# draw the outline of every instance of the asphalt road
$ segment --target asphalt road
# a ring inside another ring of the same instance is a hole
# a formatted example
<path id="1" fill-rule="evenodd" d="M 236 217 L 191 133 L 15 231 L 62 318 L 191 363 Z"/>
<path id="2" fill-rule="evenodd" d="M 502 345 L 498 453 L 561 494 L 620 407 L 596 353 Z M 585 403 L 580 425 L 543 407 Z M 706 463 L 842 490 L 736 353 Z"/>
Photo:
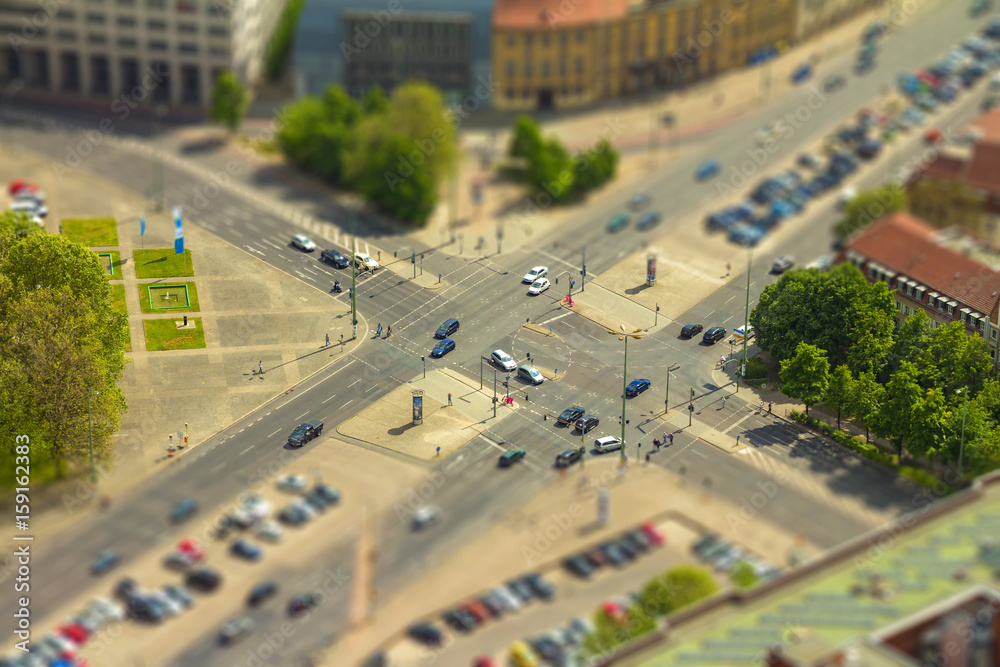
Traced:
<path id="1" fill-rule="evenodd" d="M 523 318 L 539 319 L 555 309 L 556 294 L 527 298 L 517 272 L 555 256 L 573 265 L 579 253 L 564 243 L 541 254 L 528 250 L 476 261 L 428 254 L 424 270 L 445 274 L 451 286 L 429 294 L 386 270 L 363 280 L 359 288 L 359 310 L 369 322 L 394 323 L 393 338 L 374 342 L 238 423 L 103 513 L 86 519 L 39 547 L 34 566 L 49 582 L 33 598 L 35 619 L 42 618 L 63 600 L 91 584 L 86 565 L 99 550 L 114 545 L 127 559 L 190 531 L 170 527 L 165 516 L 175 499 L 194 495 L 204 508 L 220 507 L 253 482 L 255 473 L 273 479 L 273 464 L 295 459 L 282 445 L 286 431 L 305 418 L 322 418 L 330 429 L 421 370 L 420 358 L 432 347 L 431 331 L 446 317 L 462 319 L 457 351 L 437 363 L 475 367 L 481 354 L 508 343 Z M 457 470 L 433 497 L 446 513 L 434 532 L 416 536 L 390 512 L 380 524 L 379 590 L 387 596 L 436 557 L 456 547 L 489 523 L 502 518 L 554 474 L 544 461 L 575 441 L 536 416 L 585 399 L 610 416 L 616 413 L 620 382 L 617 341 L 597 342 L 592 326 L 573 315 L 552 324 L 561 334 L 581 330 L 587 346 L 546 349 L 546 342 L 526 343 L 554 360 L 566 358 L 567 380 L 531 390 L 531 408 L 503 421 L 486 434 L 493 443 L 513 442 L 537 452 L 538 468 L 500 478 L 493 469 L 497 447 L 480 439 L 463 452 Z M 868 101 L 901 69 L 928 62 L 927 54 L 942 51 L 972 30 L 962 7 L 950 7 L 915 21 L 886 45 L 879 70 L 833 96 L 813 114 L 813 121 L 782 144 L 773 159 L 811 140 Z M 239 247 L 249 246 L 262 259 L 325 290 L 338 272 L 286 246 L 294 227 L 223 191 L 199 215 L 203 225 Z M 697 162 L 711 154 L 727 166 L 745 158 L 753 132 L 768 120 L 803 105 L 805 92 L 776 102 L 766 113 L 721 130 L 705 142 L 705 149 L 650 177 L 650 190 L 661 207 L 669 196 L 671 211 L 690 209 L 717 195 L 714 184 L 693 187 L 689 178 Z M 744 497 L 756 481 L 753 469 L 706 447 L 688 446 L 679 438 L 667 465 L 684 469 L 692 479 L 712 478 L 712 491 L 734 499 Z M 611 202 L 593 206 L 593 217 L 573 230 L 574 245 L 587 245 L 589 273 L 599 273 L 640 243 L 640 235 L 630 232 L 609 238 L 603 228 L 608 216 L 620 207 Z M 107 143 L 94 152 L 84 167 L 141 192 L 147 188 L 148 175 L 135 168 L 135 158 Z M 694 344 L 675 351 L 682 356 L 675 393 L 691 384 L 702 396 L 715 388 L 708 371 L 719 350 L 701 350 Z M 11 128 L 19 144 L 60 159 L 71 136 L 59 130 L 21 126 Z M 204 183 L 168 165 L 165 169 L 166 203 L 190 206 L 192 196 Z M 814 502 L 815 513 L 802 511 L 811 500 L 799 496 L 785 508 L 774 508 L 773 521 L 799 521 L 806 536 L 822 539 L 810 525 L 829 512 Z M 731 289 L 742 290 L 743 280 L 737 275 L 731 287 L 720 291 L 692 310 L 691 319 L 734 318 Z M 823 254 L 829 243 L 818 234 L 803 234 L 781 249 L 802 258 Z M 820 544 L 828 545 L 858 532 L 850 517 L 833 515 Z M 643 359 L 642 345 L 664 347 L 649 353 L 648 364 L 662 363 L 675 332 L 666 331 L 636 346 L 637 362 Z M 634 404 L 641 416 L 659 409 L 659 382 Z M 198 643 L 183 664 L 212 664 L 212 652 Z M 299 633 L 287 649 L 296 652 L 312 642 L 323 629 Z M 795 446 L 775 431 L 771 448 L 793 459 Z M 385 250 L 404 243 L 402 238 L 367 235 Z M 768 281 L 763 265 L 751 275 L 755 293 Z M 546 248 L 566 235 L 555 231 L 535 247 Z M 247 244 L 247 233 L 267 243 Z M 875 171 L 860 180 L 875 182 Z M 755 427 L 762 431 L 773 427 L 763 422 Z M 844 492 L 860 493 L 861 483 Z M 873 504 L 888 502 L 872 494 Z M 698 418 L 714 419 L 709 410 Z M 218 513 L 206 509 L 206 520 Z"/>

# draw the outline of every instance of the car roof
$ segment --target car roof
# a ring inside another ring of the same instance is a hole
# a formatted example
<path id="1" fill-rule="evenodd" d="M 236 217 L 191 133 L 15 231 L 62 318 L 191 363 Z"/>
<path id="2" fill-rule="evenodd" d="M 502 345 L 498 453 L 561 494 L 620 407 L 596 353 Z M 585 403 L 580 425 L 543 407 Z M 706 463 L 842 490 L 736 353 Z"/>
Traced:
<path id="1" fill-rule="evenodd" d="M 529 373 L 533 372 L 537 373 L 538 371 L 533 367 L 529 365 L 521 365 L 518 370 L 524 370 Z"/>
<path id="2" fill-rule="evenodd" d="M 493 354 L 503 357 L 504 356 L 510 356 L 507 353 L 500 349 L 498 349 L 493 351 Z"/>
<path id="3" fill-rule="evenodd" d="M 603 443 L 608 442 L 614 441 L 618 441 L 618 438 L 614 436 L 605 436 L 598 439 L 597 442 Z"/>
<path id="4" fill-rule="evenodd" d="M 437 346 L 443 346 L 449 343 L 453 343 L 454 342 L 451 338 L 446 338 L 438 342 Z"/>
<path id="5" fill-rule="evenodd" d="M 442 326 L 446 325 L 450 325 L 452 323 L 457 322 L 457 318 L 450 318 L 446 320 L 445 321 Z"/>
<path id="6" fill-rule="evenodd" d="M 313 427 L 318 426 L 323 424 L 320 420 L 311 420 L 309 421 L 304 423 L 303 425 L 311 426 Z"/>

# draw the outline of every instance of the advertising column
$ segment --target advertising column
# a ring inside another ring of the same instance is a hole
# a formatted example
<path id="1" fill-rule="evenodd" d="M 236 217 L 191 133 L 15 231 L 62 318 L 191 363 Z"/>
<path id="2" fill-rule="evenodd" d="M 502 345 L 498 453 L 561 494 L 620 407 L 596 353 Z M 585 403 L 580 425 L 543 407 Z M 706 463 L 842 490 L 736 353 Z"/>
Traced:
<path id="1" fill-rule="evenodd" d="M 422 425 L 422 407 L 423 391 L 417 390 L 412 392 L 412 397 L 413 425 Z"/>

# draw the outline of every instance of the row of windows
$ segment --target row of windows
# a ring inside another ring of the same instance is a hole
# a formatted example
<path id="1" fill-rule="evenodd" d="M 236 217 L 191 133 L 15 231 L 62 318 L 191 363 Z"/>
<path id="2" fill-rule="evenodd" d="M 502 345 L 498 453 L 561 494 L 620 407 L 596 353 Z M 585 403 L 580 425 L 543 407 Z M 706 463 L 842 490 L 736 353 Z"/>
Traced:
<path id="1" fill-rule="evenodd" d="M 379 42 L 374 43 L 371 48 L 362 51 L 362 57 L 367 54 L 374 56 L 387 55 L 398 57 L 411 55 L 427 56 L 425 55 L 460 57 L 468 57 L 469 49 L 468 44 L 444 43 L 440 41 L 426 42 L 421 42 L 402 44 L 397 47 L 391 43 Z"/>
<path id="2" fill-rule="evenodd" d="M 176 31 L 181 34 L 196 35 L 199 30 L 197 24 L 180 22 L 176 24 Z M 117 16 L 115 21 L 117 26 L 125 28 L 133 28 L 137 26 L 137 18 L 133 16 Z M 151 31 L 166 31 L 168 27 L 167 21 L 156 19 L 149 19 L 146 23 L 147 29 Z M 106 14 L 88 13 L 86 19 L 88 24 L 101 25 L 106 24 L 107 18 Z M 225 26 L 209 26 L 208 31 L 209 36 L 226 37 L 230 34 Z M 61 16 L 65 20 L 72 20 L 75 16 Z"/>
<path id="3" fill-rule="evenodd" d="M 506 73 L 507 77 L 512 78 L 516 76 L 517 67 L 515 61 L 508 61 L 506 65 Z M 575 60 L 575 70 L 576 74 L 584 74 L 585 62 L 583 57 L 577 57 Z M 544 60 L 541 64 L 541 74 L 544 79 L 551 75 L 551 69 L 549 60 Z M 530 79 L 533 75 L 534 71 L 532 62 L 526 62 L 524 65 L 524 78 Z M 567 63 L 565 59 L 561 59 L 558 63 L 558 72 L 559 76 L 565 76 L 567 73 Z"/>
<path id="4" fill-rule="evenodd" d="M 199 11 L 199 0 L 144 0 L 144 6 L 149 9 L 158 10 L 166 10 L 172 8 L 179 12 L 191 14 Z M 222 16 L 228 16 L 229 11 L 222 2 L 212 1 L 203 2 L 206 13 Z M 132 8 L 138 6 L 140 0 L 114 0 L 114 4 L 120 7 Z M 109 0 L 87 0 L 88 4 L 105 6 L 110 4 Z"/>
<path id="5" fill-rule="evenodd" d="M 520 91 L 522 99 L 529 100 L 534 99 L 536 93 L 533 89 L 525 88 Z M 560 97 L 570 97 L 571 88 L 567 86 L 564 86 L 559 89 Z M 508 100 L 514 100 L 517 96 L 517 91 L 510 89 L 506 89 L 506 96 Z M 576 95 L 579 96 L 584 93 L 584 85 L 577 85 L 574 90 Z"/>
<path id="6" fill-rule="evenodd" d="M 200 53 L 199 45 L 192 43 L 178 43 L 176 49 L 179 54 L 196 55 Z M 139 49 L 139 43 L 137 39 L 132 37 L 120 37 L 115 41 L 118 47 L 126 49 Z M 155 52 L 169 52 L 169 44 L 162 40 L 151 40 L 146 43 L 148 50 Z M 108 35 L 97 33 L 89 33 L 86 42 L 93 45 L 104 45 L 108 43 Z M 78 38 L 77 33 L 70 31 L 60 31 L 56 37 L 62 42 L 76 42 Z M 207 49 L 209 55 L 215 57 L 229 57 L 229 52 L 227 48 L 214 46 Z"/>

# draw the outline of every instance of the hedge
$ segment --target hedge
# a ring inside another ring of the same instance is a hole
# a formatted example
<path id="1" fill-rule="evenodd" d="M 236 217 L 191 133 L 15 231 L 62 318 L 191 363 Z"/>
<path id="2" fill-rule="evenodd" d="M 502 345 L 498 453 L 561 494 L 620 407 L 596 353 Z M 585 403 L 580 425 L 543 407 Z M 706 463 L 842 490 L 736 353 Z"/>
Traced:
<path id="1" fill-rule="evenodd" d="M 748 380 L 753 380 L 764 379 L 768 377 L 768 369 L 764 361 L 758 357 L 752 357 L 747 360 L 744 378 Z"/>

